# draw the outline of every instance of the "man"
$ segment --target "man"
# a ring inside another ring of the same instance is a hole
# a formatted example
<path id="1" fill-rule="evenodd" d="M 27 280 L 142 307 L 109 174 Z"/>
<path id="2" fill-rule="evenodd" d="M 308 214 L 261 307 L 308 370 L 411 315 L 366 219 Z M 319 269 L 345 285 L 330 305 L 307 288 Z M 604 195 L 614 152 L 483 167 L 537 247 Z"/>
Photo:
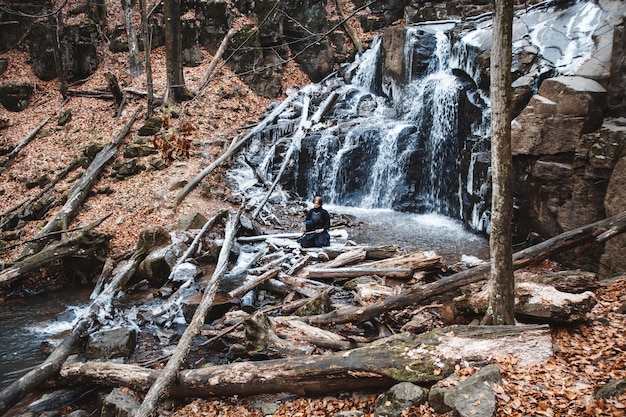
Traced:
<path id="1" fill-rule="evenodd" d="M 313 208 L 307 211 L 303 228 L 305 233 L 300 240 L 300 244 L 303 248 L 312 247 L 321 247 L 330 245 L 330 236 L 328 232 L 330 228 L 330 215 L 326 210 L 322 208 L 323 201 L 321 196 L 315 196 L 313 200 Z"/>

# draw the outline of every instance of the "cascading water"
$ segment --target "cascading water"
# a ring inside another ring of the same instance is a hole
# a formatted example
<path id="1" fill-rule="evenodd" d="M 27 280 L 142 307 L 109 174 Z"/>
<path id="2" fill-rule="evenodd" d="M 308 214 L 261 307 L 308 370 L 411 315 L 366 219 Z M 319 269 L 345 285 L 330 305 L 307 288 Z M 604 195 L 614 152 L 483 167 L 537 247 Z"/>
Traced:
<path id="1" fill-rule="evenodd" d="M 491 22 L 489 16 L 484 15 L 472 20 L 429 22 L 395 28 L 374 39 L 370 48 L 339 74 L 297 93 L 310 95 L 313 111 L 332 93 L 339 96 L 331 112 L 308 130 L 289 170 L 281 179 L 282 187 L 308 201 L 316 194 L 322 194 L 327 204 L 369 209 L 387 209 L 412 213 L 434 213 L 460 220 L 475 231 L 489 233 L 491 199 L 489 67 L 485 65 L 491 46 Z M 594 38 L 600 30 L 605 12 L 594 1 L 537 4 L 515 15 L 513 29 L 513 70 L 518 80 L 527 79 L 534 93 L 543 79 L 563 74 L 576 74 L 583 63 L 592 62 L 595 49 Z M 280 155 L 285 144 L 284 137 L 299 123 L 297 107 L 280 124 L 259 136 L 253 147 L 263 148 L 262 144 L 278 144 L 271 156 Z M 257 156 L 248 157 L 258 167 L 264 159 L 263 171 L 271 181 L 276 168 L 270 162 L 274 160 Z M 283 137 L 282 142 L 273 139 Z"/>
<path id="2" fill-rule="evenodd" d="M 462 211 L 458 173 L 462 143 L 467 137 L 459 125 L 459 108 L 466 95 L 467 83 L 459 80 L 450 67 L 451 52 L 449 31 L 454 25 L 446 24 L 407 28 L 404 53 L 405 71 L 410 81 L 406 85 L 393 87 L 386 95 L 403 98 L 392 101 L 376 92 L 383 90 L 382 86 L 377 86 L 381 41 L 377 38 L 355 67 L 352 83 L 342 89 L 343 100 L 334 114 L 346 115 L 345 121 L 305 139 L 300 157 L 298 192 L 302 195 L 323 194 L 329 203 L 367 208 L 390 208 L 421 213 L 434 212 L 460 219 Z M 426 37 L 432 41 L 432 54 L 428 63 L 420 62 L 421 74 L 413 68 L 418 63 L 413 50 Z M 476 112 L 477 120 L 465 123 L 471 126 L 481 121 L 482 110 Z"/>

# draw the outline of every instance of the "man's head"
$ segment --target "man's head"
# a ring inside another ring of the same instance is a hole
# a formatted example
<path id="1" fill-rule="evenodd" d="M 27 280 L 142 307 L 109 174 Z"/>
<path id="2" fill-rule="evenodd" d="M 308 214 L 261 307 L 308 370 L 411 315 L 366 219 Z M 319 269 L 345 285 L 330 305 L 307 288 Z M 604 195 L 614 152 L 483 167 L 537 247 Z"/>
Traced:
<path id="1" fill-rule="evenodd" d="M 313 199 L 313 205 L 316 207 L 321 207 L 323 203 L 322 197 L 320 196 L 315 196 Z"/>

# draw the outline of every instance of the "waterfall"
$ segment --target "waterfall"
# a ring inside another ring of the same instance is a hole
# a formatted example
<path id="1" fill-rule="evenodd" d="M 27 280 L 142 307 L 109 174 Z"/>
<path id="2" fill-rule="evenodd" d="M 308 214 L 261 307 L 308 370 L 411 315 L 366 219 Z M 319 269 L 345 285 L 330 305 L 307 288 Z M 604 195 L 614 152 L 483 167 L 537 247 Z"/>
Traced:
<path id="1" fill-rule="evenodd" d="M 382 90 L 374 85 L 379 70 L 380 40 L 376 38 L 370 50 L 362 55 L 350 72 L 354 73 L 351 83 L 341 91 L 343 100 L 336 113 L 350 120 L 311 136 L 303 144 L 305 150 L 300 159 L 300 176 L 307 179 L 298 191 L 302 195 L 323 194 L 328 203 L 369 208 L 391 208 L 425 213 L 434 212 L 459 218 L 461 214 L 458 171 L 459 165 L 459 99 L 463 86 L 451 72 L 450 24 L 432 26 L 424 35 L 424 27 L 407 28 L 404 52 L 405 73 L 411 75 L 406 85 L 397 87 L 393 95 L 403 98 L 394 102 L 372 92 Z M 432 38 L 432 55 L 423 71 L 414 71 L 413 50 L 425 37 Z"/>
<path id="2" fill-rule="evenodd" d="M 332 112 L 310 130 L 304 138 L 292 170 L 280 183 L 303 200 L 309 200 L 316 194 L 323 195 L 326 203 L 368 209 L 379 208 L 423 214 L 434 213 L 461 220 L 475 231 L 489 232 L 491 194 L 489 73 L 484 63 L 491 48 L 491 23 L 489 14 L 464 21 L 427 22 L 394 29 L 390 46 L 385 46 L 381 35 L 374 38 L 369 49 L 361 54 L 339 74 L 326 80 L 311 91 L 311 103 L 315 106 L 332 92 L 339 96 Z M 537 87 L 542 79 L 562 74 L 574 74 L 587 62 L 592 61 L 596 49 L 594 38 L 602 28 L 604 11 L 592 1 L 579 1 L 564 7 L 550 3 L 543 3 L 516 14 L 513 28 L 514 70 L 517 75 L 532 79 Z M 261 147 L 292 133 L 298 116 L 294 116 L 255 141 Z M 262 162 L 270 170 L 271 157 Z M 249 159 L 258 166 L 263 158 Z M 404 37 L 402 49 L 396 45 Z M 276 155 L 280 155 L 280 147 L 276 147 Z"/>

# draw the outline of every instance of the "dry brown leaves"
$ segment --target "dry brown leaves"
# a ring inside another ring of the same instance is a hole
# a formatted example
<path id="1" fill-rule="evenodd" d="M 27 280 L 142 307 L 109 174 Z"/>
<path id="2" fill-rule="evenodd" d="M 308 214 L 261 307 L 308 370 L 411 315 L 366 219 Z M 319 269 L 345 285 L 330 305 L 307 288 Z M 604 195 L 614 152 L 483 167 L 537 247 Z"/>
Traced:
<path id="1" fill-rule="evenodd" d="M 623 314 L 618 311 L 626 302 L 626 275 L 612 284 L 597 291 L 598 304 L 591 314 L 588 323 L 571 327 L 554 329 L 553 342 L 558 348 L 554 358 L 547 363 L 539 366 L 522 367 L 509 357 L 498 358 L 497 364 L 501 367 L 503 382 L 494 388 L 497 398 L 497 415 L 517 417 L 536 416 L 558 417 L 563 416 L 615 417 L 626 415 L 626 392 L 619 397 L 605 400 L 594 400 L 594 389 L 612 379 L 626 378 L 626 322 Z M 355 393 L 348 397 L 300 398 L 287 401 L 274 399 L 270 397 L 263 400 L 280 404 L 275 416 L 332 416 L 339 411 L 358 410 L 369 416 L 373 416 L 377 394 Z M 231 398 L 217 401 L 199 400 L 179 409 L 173 416 L 220 416 L 227 415 L 260 416 L 259 398 L 240 399 Z M 406 410 L 402 417 L 434 417 L 441 416 L 426 405 Z M 473 374 L 477 368 L 462 368 L 457 373 L 461 378 Z"/>

